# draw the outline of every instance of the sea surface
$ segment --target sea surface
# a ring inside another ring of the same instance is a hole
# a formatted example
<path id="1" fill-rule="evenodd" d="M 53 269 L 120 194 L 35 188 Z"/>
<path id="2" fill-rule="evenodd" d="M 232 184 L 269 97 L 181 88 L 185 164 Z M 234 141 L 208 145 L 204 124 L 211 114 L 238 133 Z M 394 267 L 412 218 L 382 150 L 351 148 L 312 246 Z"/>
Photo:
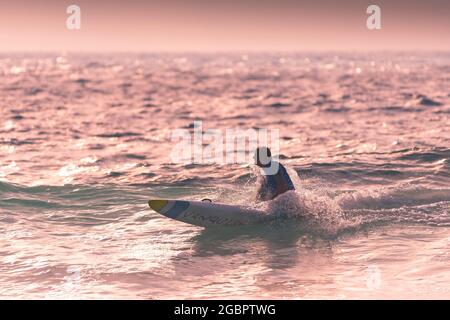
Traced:
<path id="1" fill-rule="evenodd" d="M 89 299 L 252 298 L 309 299 L 450 298 L 450 53 L 441 52 L 305 53 L 126 54 L 49 54 L 0 54 L 0 298 L 63 299 Z M 253 206 L 258 171 L 248 164 L 173 163 L 170 156 L 175 144 L 171 136 L 175 129 L 192 130 L 196 120 L 202 120 L 203 129 L 256 128 L 278 129 L 280 134 L 280 160 L 294 174 L 297 190 L 276 198 L 268 205 L 285 214 L 280 219 L 263 225 L 230 228 L 204 229 L 166 218 L 152 211 L 146 203 L 151 198 L 196 199 L 209 198 L 217 202 Z"/>

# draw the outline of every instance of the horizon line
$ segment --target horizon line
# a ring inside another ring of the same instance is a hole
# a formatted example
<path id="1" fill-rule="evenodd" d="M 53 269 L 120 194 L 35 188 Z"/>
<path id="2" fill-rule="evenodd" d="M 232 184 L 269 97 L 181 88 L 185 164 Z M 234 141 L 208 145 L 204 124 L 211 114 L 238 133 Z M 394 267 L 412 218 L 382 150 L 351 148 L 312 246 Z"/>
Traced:
<path id="1" fill-rule="evenodd" d="M 113 53 L 122 54 L 151 54 L 155 53 L 162 54 L 179 54 L 197 54 L 232 53 L 238 54 L 241 53 L 281 53 L 285 54 L 306 53 L 380 53 L 384 52 L 391 53 L 450 53 L 450 49 L 433 49 L 429 48 L 405 49 L 360 49 L 297 49 L 293 50 L 281 49 L 277 50 L 271 49 L 225 49 L 211 50 L 207 49 L 201 50 L 190 49 L 182 50 L 165 49 L 149 50 L 114 50 L 82 50 L 47 49 L 41 50 L 24 49 L 18 50 L 0 50 L 0 54 L 17 53 L 34 53 L 38 54 L 43 53 L 76 54 L 109 54 Z"/>

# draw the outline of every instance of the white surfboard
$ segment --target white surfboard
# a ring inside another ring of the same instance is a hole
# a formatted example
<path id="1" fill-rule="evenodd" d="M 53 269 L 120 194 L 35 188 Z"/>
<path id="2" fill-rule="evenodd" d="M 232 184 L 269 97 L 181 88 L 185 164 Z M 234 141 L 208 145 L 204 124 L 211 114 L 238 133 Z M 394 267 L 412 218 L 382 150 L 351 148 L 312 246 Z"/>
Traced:
<path id="1" fill-rule="evenodd" d="M 219 226 L 240 226 L 252 224 L 256 224 L 269 221 L 274 220 L 274 216 L 268 216 L 265 212 L 258 210 L 235 205 L 230 205 L 201 201 L 172 200 L 160 199 L 155 199 L 148 202 L 150 207 L 157 212 L 167 217 L 190 224 L 204 227 Z"/>

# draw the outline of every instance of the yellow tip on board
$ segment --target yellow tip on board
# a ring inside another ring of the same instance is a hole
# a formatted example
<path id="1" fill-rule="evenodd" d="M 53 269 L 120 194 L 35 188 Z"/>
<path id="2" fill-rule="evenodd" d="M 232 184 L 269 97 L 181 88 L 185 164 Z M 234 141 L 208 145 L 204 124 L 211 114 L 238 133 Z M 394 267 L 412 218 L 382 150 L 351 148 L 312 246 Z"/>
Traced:
<path id="1" fill-rule="evenodd" d="M 164 207 L 168 202 L 167 200 L 149 200 L 148 203 L 151 208 L 156 211 L 158 211 Z"/>

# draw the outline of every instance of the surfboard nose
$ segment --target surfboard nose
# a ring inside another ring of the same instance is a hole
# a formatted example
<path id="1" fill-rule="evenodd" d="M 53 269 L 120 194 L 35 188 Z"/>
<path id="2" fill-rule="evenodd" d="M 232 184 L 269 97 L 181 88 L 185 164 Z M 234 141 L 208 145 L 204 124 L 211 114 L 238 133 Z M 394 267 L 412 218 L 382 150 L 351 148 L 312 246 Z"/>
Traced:
<path id="1" fill-rule="evenodd" d="M 148 203 L 150 207 L 151 208 L 157 212 L 163 208 L 168 202 L 167 200 L 149 200 Z"/>

